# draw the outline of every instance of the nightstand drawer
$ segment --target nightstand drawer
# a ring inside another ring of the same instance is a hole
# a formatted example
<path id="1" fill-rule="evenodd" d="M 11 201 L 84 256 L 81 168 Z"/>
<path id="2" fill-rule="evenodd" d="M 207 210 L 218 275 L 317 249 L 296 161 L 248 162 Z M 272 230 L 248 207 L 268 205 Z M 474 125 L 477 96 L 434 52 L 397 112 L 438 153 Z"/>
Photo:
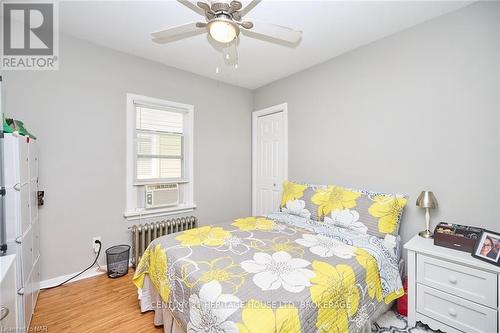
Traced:
<path id="1" fill-rule="evenodd" d="M 417 257 L 417 282 L 452 294 L 493 308 L 497 308 L 498 283 L 496 274 L 491 273 L 445 261 L 424 255 L 420 254 Z"/>
<path id="2" fill-rule="evenodd" d="M 497 311 L 492 309 L 463 299 L 420 284 L 417 284 L 417 312 L 427 316 L 459 330 L 470 333 L 486 333 L 497 332 Z"/>

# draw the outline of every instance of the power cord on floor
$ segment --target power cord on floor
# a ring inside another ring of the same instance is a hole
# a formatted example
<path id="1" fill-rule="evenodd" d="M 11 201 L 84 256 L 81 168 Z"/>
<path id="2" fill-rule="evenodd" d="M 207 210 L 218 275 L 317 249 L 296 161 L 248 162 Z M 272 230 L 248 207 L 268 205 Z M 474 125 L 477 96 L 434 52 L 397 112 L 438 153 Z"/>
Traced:
<path id="1" fill-rule="evenodd" d="M 70 281 L 74 279 L 90 269 L 98 262 L 98 259 L 101 251 L 102 245 L 101 241 L 97 240 L 95 240 L 95 244 L 96 242 L 99 246 L 99 248 L 95 258 L 92 264 L 88 267 L 82 271 L 78 273 L 66 280 L 54 286 L 44 288 L 40 288 L 40 290 L 46 290 L 55 288 L 61 286 Z"/>

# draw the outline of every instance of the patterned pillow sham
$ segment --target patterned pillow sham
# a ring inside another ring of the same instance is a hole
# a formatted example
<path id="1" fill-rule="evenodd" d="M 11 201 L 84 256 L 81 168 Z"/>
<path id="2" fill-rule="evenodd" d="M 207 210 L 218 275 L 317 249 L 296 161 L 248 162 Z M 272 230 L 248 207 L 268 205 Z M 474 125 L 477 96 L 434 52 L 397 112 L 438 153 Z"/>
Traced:
<path id="1" fill-rule="evenodd" d="M 324 217 L 330 214 L 330 211 L 354 207 L 356 204 L 355 199 L 361 194 L 333 185 L 318 185 L 304 184 L 288 181 L 284 181 L 283 186 L 283 193 L 281 205 L 281 211 L 290 214 L 300 216 L 317 221 L 324 221 Z"/>
<path id="2" fill-rule="evenodd" d="M 324 217 L 324 222 L 335 225 L 383 238 L 388 234 L 393 235 L 398 235 L 402 215 L 408 199 L 402 195 L 398 195 L 348 189 L 343 190 L 352 193 L 358 193 L 354 200 L 354 206 L 351 202 L 351 207 L 341 207 L 337 209 L 332 209 L 329 216 Z"/>
<path id="3" fill-rule="evenodd" d="M 407 201 L 406 196 L 373 192 L 346 188 L 335 185 L 309 185 L 286 181 L 283 184 L 283 193 L 281 205 L 282 212 L 303 217 L 354 230 L 363 233 L 367 233 L 382 238 L 387 234 L 398 235 L 401 216 Z"/>
<path id="4" fill-rule="evenodd" d="M 285 180 L 283 184 L 283 192 L 281 204 L 281 211 L 290 214 L 318 221 L 323 221 L 323 215 L 318 214 L 318 210 L 316 205 L 311 200 L 317 189 L 323 188 L 323 186 L 307 185 L 293 182 Z"/>

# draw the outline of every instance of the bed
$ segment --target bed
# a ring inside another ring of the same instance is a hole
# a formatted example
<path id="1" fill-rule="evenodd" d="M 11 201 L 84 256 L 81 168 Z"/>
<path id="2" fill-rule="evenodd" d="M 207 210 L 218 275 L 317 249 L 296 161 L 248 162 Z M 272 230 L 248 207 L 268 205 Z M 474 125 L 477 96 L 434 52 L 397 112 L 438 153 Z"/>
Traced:
<path id="1" fill-rule="evenodd" d="M 343 227 L 314 220 L 307 216 L 292 214 L 284 210 L 265 217 L 249 217 L 237 219 L 225 225 L 206 226 L 158 238 L 151 243 L 139 262 L 133 280 L 139 289 L 141 311 L 155 311 L 154 325 L 164 325 L 164 332 L 238 332 L 251 333 L 274 332 L 369 332 L 371 322 L 388 309 L 392 302 L 403 294 L 400 272 L 401 267 L 399 240 L 390 244 L 382 238 Z"/>

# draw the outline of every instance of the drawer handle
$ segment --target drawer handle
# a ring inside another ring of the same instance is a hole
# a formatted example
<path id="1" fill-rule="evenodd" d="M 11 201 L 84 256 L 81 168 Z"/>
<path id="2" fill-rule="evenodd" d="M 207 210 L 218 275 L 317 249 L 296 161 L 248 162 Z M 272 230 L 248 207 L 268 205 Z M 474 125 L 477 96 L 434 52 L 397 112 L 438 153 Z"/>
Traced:
<path id="1" fill-rule="evenodd" d="M 1 307 L 0 321 L 4 319 L 4 318 L 8 316 L 9 312 L 9 309 L 6 307 Z"/>
<path id="2" fill-rule="evenodd" d="M 450 315 L 450 316 L 455 317 L 457 316 L 457 313 L 455 309 L 451 308 L 450 309 L 449 307 L 448 312 Z"/>
<path id="3" fill-rule="evenodd" d="M 455 284 L 457 283 L 457 279 L 456 276 L 452 275 L 450 275 L 448 279 L 450 283 Z"/>

